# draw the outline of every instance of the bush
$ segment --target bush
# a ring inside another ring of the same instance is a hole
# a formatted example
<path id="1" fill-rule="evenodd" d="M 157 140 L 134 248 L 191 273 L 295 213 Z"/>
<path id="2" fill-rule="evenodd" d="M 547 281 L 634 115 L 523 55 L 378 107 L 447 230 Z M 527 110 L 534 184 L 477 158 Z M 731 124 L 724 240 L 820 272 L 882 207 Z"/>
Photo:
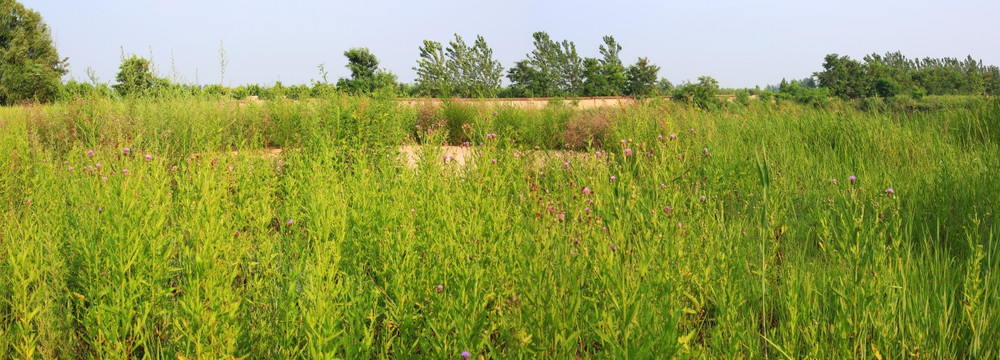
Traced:
<path id="1" fill-rule="evenodd" d="M 688 104 L 697 106 L 706 109 L 711 109 L 719 107 L 722 102 L 715 97 L 719 89 L 718 81 L 709 76 L 701 76 L 698 83 L 694 83 L 686 82 L 682 85 L 676 88 L 673 95 L 674 99 Z"/>
<path id="2" fill-rule="evenodd" d="M 566 123 L 566 127 L 562 137 L 564 142 L 568 147 L 576 149 L 585 149 L 589 147 L 602 147 L 613 121 L 613 114 L 608 110 L 601 109 L 601 110 L 578 112 L 570 116 Z"/>

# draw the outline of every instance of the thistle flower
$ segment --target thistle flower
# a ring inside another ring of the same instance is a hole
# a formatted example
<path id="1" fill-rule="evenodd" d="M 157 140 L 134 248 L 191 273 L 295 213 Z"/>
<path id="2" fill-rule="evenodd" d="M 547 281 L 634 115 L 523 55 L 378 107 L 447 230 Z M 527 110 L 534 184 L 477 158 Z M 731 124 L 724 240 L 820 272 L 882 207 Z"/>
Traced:
<path id="1" fill-rule="evenodd" d="M 495 139 L 497 135 L 494 133 L 489 133 L 486 135 L 487 139 L 491 139 L 489 140 Z"/>
<path id="2" fill-rule="evenodd" d="M 626 148 L 624 151 L 625 156 L 628 157 L 632 156 L 633 152 L 631 148 Z"/>
<path id="3" fill-rule="evenodd" d="M 592 211 L 591 210 L 589 207 L 585 207 L 584 212 L 588 214 Z"/>
<path id="4" fill-rule="evenodd" d="M 88 172 L 92 172 L 94 171 L 94 167 L 92 166 L 88 166 L 87 172 L 88 170 Z"/>
<path id="5" fill-rule="evenodd" d="M 671 215 L 672 215 L 672 208 L 669 206 L 667 206 L 663 208 L 664 213 Z"/>
<path id="6" fill-rule="evenodd" d="M 889 188 L 885 190 L 885 191 L 888 196 L 893 196 L 895 192 L 893 188 Z"/>
<path id="7" fill-rule="evenodd" d="M 102 165 L 101 163 L 97 163 L 96 166 L 97 169 L 100 170 L 102 169 Z"/>
<path id="8" fill-rule="evenodd" d="M 663 135 L 661 134 L 657 136 L 658 140 L 663 140 Z"/>
<path id="9" fill-rule="evenodd" d="M 707 148 L 703 148 L 703 154 L 706 156 L 710 156 L 710 154 L 708 148 L 706 147 Z"/>
<path id="10" fill-rule="evenodd" d="M 74 169 L 74 168 L 73 166 L 69 166 L 68 169 L 71 173 Z"/>
<path id="11" fill-rule="evenodd" d="M 610 181 L 614 181 L 616 180 L 616 176 L 612 175 L 611 177 L 610 175 Z"/>
<path id="12" fill-rule="evenodd" d="M 677 139 L 677 135 L 676 134 L 672 134 L 669 136 L 670 140 L 675 140 Z"/>
<path id="13" fill-rule="evenodd" d="M 852 175 L 848 177 L 848 179 L 851 184 L 853 185 L 857 179 L 856 176 Z"/>
<path id="14" fill-rule="evenodd" d="M 410 211 L 411 214 L 415 214 L 415 209 L 411 208 Z"/>
<path id="15" fill-rule="evenodd" d="M 691 134 L 695 134 L 696 133 L 695 129 L 692 128 L 689 130 Z"/>
<path id="16" fill-rule="evenodd" d="M 292 219 L 288 219 L 287 224 L 288 226 L 292 226 L 294 224 L 294 220 Z"/>
<path id="17" fill-rule="evenodd" d="M 701 201 L 704 202 L 705 202 L 707 198 L 705 197 L 707 196 L 702 195 L 700 198 Z"/>
<path id="18" fill-rule="evenodd" d="M 495 159 L 491 159 L 492 164 L 496 164 L 497 162 L 498 161 L 494 158 Z"/>
<path id="19" fill-rule="evenodd" d="M 107 176 L 103 176 L 102 178 L 103 179 L 101 180 L 106 182 L 108 179 L 108 177 Z"/>
<path id="20" fill-rule="evenodd" d="M 123 148 L 123 151 L 124 155 L 130 155 L 131 150 L 129 149 L 131 148 Z"/>
<path id="21" fill-rule="evenodd" d="M 582 190 L 582 193 L 585 195 L 590 195 L 592 194 L 592 190 L 588 187 L 584 187 Z"/>
<path id="22" fill-rule="evenodd" d="M 438 284 L 436 288 L 437 292 L 439 293 L 443 292 L 444 287 L 443 284 Z"/>
<path id="23" fill-rule="evenodd" d="M 494 116 L 497 116 L 498 114 L 497 110 L 496 112 L 495 110 L 493 113 Z"/>
<path id="24" fill-rule="evenodd" d="M 95 154 L 93 150 L 92 149 L 87 151 L 87 156 L 93 158 Z"/>
<path id="25" fill-rule="evenodd" d="M 831 180 L 831 184 L 836 185 L 837 185 L 837 180 L 836 178 L 832 178 Z"/>
<path id="26" fill-rule="evenodd" d="M 128 175 L 128 171 L 127 169 L 123 169 L 122 172 L 123 175 Z"/>
<path id="27" fill-rule="evenodd" d="M 146 154 L 145 156 L 145 160 L 148 162 L 152 160 L 152 155 L 150 154 Z"/>
<path id="28" fill-rule="evenodd" d="M 471 355 L 472 354 L 468 351 L 464 351 L 461 353 L 461 357 L 465 360 L 466 360 L 470 359 Z M 496 114 L 495 111 L 494 114 Z"/>
<path id="29" fill-rule="evenodd" d="M 665 183 L 661 183 L 660 186 L 661 189 L 665 189 L 666 187 Z"/>
<path id="30" fill-rule="evenodd" d="M 570 167 L 570 163 L 568 161 L 564 161 L 563 165 L 565 169 Z"/>
<path id="31" fill-rule="evenodd" d="M 610 250 L 612 251 L 616 251 L 617 247 L 613 244 L 612 244 L 610 245 L 609 246 Z"/>

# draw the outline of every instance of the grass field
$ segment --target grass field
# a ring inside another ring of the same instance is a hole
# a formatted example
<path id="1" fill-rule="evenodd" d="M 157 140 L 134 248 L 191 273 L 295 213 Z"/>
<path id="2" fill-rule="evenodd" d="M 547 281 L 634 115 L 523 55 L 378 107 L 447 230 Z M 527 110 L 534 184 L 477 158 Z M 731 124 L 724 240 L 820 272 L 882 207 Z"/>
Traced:
<path id="1" fill-rule="evenodd" d="M 540 110 L 448 104 L 436 109 L 399 106 L 391 99 L 338 97 L 315 101 L 272 101 L 256 104 L 190 99 L 130 101 L 83 100 L 37 107 L 0 108 L 0 352 L 6 358 L 461 358 L 464 350 L 473 358 L 1000 358 L 1000 273 L 1000 222 L 1000 101 L 980 98 L 917 111 L 861 111 L 840 102 L 824 108 L 756 102 L 709 112 L 663 101 L 624 107 L 582 111 L 555 105 Z M 442 153 L 439 145 L 470 143 L 475 157 L 461 167 Z M 404 165 L 397 148 L 419 145 L 422 158 L 415 169 Z"/>

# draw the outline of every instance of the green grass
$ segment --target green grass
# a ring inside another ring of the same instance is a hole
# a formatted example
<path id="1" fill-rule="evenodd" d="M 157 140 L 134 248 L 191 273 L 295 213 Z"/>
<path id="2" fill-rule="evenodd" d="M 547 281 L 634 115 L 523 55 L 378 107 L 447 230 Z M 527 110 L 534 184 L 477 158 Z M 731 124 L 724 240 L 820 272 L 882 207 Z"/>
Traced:
<path id="1" fill-rule="evenodd" d="M 304 101 L 279 100 L 258 104 L 190 99 L 143 101 L 82 100 L 39 107 L 0 108 L 0 353 L 9 358 L 457 358 L 466 349 L 477 358 L 1000 358 L 999 286 L 1000 104 L 994 98 L 920 111 L 862 112 L 845 103 L 822 109 L 791 104 L 752 104 L 707 112 L 660 100 L 632 107 L 582 112 L 557 106 L 534 111 L 449 104 L 439 110 L 400 108 L 390 99 L 335 97 Z M 557 154 L 579 121 L 607 124 L 586 143 L 603 145 Z M 443 164 L 439 145 L 447 141 L 476 143 L 474 165 Z M 402 165 L 395 147 L 421 142 L 425 158 L 415 170 Z M 284 147 L 279 157 L 263 156 L 257 149 Z M 433 131 L 414 125 L 438 122 Z M 634 154 L 625 158 L 622 138 Z"/>

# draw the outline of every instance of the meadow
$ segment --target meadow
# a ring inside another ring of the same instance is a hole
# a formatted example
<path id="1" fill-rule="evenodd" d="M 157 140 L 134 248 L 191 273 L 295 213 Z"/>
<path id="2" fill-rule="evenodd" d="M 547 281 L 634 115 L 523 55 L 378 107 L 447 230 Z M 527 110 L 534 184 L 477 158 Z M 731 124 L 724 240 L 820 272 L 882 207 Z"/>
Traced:
<path id="1" fill-rule="evenodd" d="M 661 99 L 622 107 L 580 110 L 555 103 L 541 110 L 447 103 L 435 108 L 401 106 L 390 96 L 356 97 L 333 95 L 318 100 L 274 100 L 257 103 L 191 98 L 124 100 L 81 98 L 49 105 L 0 108 L 0 352 L 2 358 L 149 358 L 192 359 L 245 358 L 583 358 L 1000 358 L 1000 273 L 1000 222 L 1000 100 L 985 98 L 941 102 L 926 108 L 860 110 L 846 101 L 821 107 L 753 101 L 709 111 Z M 461 165 L 441 152 L 444 144 L 468 146 L 475 157 Z M 400 159 L 398 148 L 416 145 L 422 158 L 413 168 Z"/>

